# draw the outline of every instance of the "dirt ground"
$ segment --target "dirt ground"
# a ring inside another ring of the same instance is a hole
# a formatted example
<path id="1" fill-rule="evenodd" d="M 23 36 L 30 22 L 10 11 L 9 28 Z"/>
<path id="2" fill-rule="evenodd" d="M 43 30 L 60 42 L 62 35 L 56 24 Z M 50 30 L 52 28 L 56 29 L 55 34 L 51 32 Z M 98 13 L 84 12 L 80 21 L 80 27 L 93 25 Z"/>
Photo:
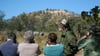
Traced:
<path id="1" fill-rule="evenodd" d="M 79 50 L 81 51 L 77 52 L 78 53 L 74 56 L 83 56 L 83 50 Z"/>

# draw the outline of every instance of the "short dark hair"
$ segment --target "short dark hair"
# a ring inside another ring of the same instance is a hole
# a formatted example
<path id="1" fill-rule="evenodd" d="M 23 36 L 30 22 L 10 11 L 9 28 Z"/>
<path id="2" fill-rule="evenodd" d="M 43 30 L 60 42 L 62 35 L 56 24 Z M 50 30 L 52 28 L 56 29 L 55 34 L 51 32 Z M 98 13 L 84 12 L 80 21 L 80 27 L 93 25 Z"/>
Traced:
<path id="1" fill-rule="evenodd" d="M 54 33 L 49 33 L 48 38 L 50 41 L 56 43 L 57 37 L 58 36 Z"/>
<path id="2" fill-rule="evenodd" d="M 12 32 L 11 32 L 9 33 L 8 34 L 8 38 L 13 40 L 14 43 L 17 43 L 16 38 L 16 34 Z"/>
<path id="3" fill-rule="evenodd" d="M 11 39 L 16 38 L 16 37 L 15 33 L 11 32 L 9 33 L 8 34 L 8 38 Z"/>
<path id="4" fill-rule="evenodd" d="M 68 21 L 65 26 L 65 28 L 68 28 L 66 29 L 71 30 L 69 23 Z"/>
<path id="5" fill-rule="evenodd" d="M 91 33 L 94 35 L 99 35 L 100 37 L 100 26 L 92 25 L 90 29 Z"/>

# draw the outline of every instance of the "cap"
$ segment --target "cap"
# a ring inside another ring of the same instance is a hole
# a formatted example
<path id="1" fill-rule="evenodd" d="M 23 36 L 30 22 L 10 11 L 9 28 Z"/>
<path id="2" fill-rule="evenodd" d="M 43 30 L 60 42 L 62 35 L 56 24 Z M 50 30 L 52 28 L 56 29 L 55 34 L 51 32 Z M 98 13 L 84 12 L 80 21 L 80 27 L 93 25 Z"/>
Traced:
<path id="1" fill-rule="evenodd" d="M 68 22 L 67 21 L 66 19 L 62 19 L 61 24 L 65 24 L 64 25 Z"/>

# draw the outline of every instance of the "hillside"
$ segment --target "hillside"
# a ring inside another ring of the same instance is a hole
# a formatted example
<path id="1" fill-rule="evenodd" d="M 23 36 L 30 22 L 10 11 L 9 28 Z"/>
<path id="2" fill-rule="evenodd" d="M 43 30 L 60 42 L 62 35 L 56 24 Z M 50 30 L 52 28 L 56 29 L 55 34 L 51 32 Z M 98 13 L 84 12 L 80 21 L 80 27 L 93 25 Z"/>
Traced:
<path id="1" fill-rule="evenodd" d="M 17 39 L 19 43 L 23 41 L 24 39 L 23 40 L 24 31 L 29 30 L 37 31 L 41 31 L 45 33 L 44 36 L 35 36 L 36 43 L 39 43 L 41 51 L 42 49 L 43 51 L 43 47 L 44 47 L 47 40 L 47 36 L 49 32 L 53 32 L 52 31 L 57 33 L 58 38 L 59 36 L 58 41 L 59 42 L 61 36 L 61 32 L 59 30 L 58 32 L 58 27 L 59 29 L 61 19 L 63 19 L 64 18 L 69 20 L 68 22 L 70 25 L 70 27 L 73 33 L 77 39 L 78 40 L 80 40 L 81 37 L 87 33 L 87 31 L 90 31 L 90 27 L 94 25 L 100 26 L 100 9 L 97 8 L 99 7 L 95 7 L 93 8 L 89 11 L 88 12 L 86 11 L 82 11 L 81 16 L 75 13 L 67 11 L 67 10 L 50 9 L 43 10 L 31 12 L 29 13 L 23 13 L 15 17 L 12 17 L 12 18 L 5 21 L 1 20 L 0 19 L 0 43 L 5 41 L 7 36 L 7 32 L 8 34 L 10 30 L 11 31 L 15 32 L 18 38 L 19 39 Z M 79 53 L 75 55 L 77 56 L 81 56 L 83 53 L 82 51 L 81 52 L 77 52 Z M 44 55 L 42 54 L 41 54 L 42 56 Z M 0 18 L 1 19 L 2 19 L 2 17 Z"/>
<path id="2" fill-rule="evenodd" d="M 32 16 L 41 20 L 42 19 L 44 19 L 43 16 L 47 16 L 47 20 L 48 18 L 47 22 L 53 22 L 51 21 L 59 22 L 61 19 L 66 18 L 66 19 L 69 18 L 76 17 L 80 17 L 80 15 L 78 14 L 73 13 L 75 12 L 70 12 L 66 10 L 62 10 L 54 9 L 48 9 L 40 11 L 29 13 L 28 16 L 32 15 L 30 16 L 34 15 L 36 16 Z"/>
<path id="3" fill-rule="evenodd" d="M 66 10 L 51 9 L 47 9 L 45 10 L 36 11 L 28 13 L 23 13 L 17 16 L 18 17 L 13 17 L 7 21 L 9 22 L 7 23 L 11 24 L 11 25 L 7 27 L 12 30 L 13 28 L 15 30 L 16 29 L 20 31 L 23 30 L 28 30 L 28 29 L 40 31 L 56 31 L 59 26 L 59 24 L 61 20 L 61 19 L 65 18 L 66 19 L 74 18 L 78 18 L 81 16 L 72 12 L 70 12 Z M 12 28 L 10 28 L 8 27 L 12 26 Z M 17 26 L 12 25 L 15 24 Z"/>

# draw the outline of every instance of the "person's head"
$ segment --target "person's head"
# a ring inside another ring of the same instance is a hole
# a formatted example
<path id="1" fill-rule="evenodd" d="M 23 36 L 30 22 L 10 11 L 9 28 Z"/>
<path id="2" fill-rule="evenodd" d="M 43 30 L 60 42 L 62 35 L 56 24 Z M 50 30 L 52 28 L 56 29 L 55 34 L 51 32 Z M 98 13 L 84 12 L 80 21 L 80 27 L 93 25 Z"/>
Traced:
<path id="1" fill-rule="evenodd" d="M 91 26 L 90 30 L 92 35 L 99 36 L 100 36 L 100 26 L 92 25 L 94 26 Z"/>
<path id="2" fill-rule="evenodd" d="M 17 43 L 16 38 L 16 34 L 12 32 L 11 32 L 9 33 L 8 34 L 8 39 L 12 40 L 14 43 Z"/>
<path id="3" fill-rule="evenodd" d="M 68 29 L 66 30 L 70 30 L 70 28 L 69 24 L 66 19 L 62 19 L 61 23 L 61 27 L 63 30 Z"/>
<path id="4" fill-rule="evenodd" d="M 30 43 L 34 43 L 34 36 L 33 31 L 29 30 L 30 31 L 26 31 L 24 35 L 25 40 L 29 42 Z"/>
<path id="5" fill-rule="evenodd" d="M 57 39 L 57 35 L 54 33 L 49 33 L 48 36 L 48 44 L 56 44 Z"/>

